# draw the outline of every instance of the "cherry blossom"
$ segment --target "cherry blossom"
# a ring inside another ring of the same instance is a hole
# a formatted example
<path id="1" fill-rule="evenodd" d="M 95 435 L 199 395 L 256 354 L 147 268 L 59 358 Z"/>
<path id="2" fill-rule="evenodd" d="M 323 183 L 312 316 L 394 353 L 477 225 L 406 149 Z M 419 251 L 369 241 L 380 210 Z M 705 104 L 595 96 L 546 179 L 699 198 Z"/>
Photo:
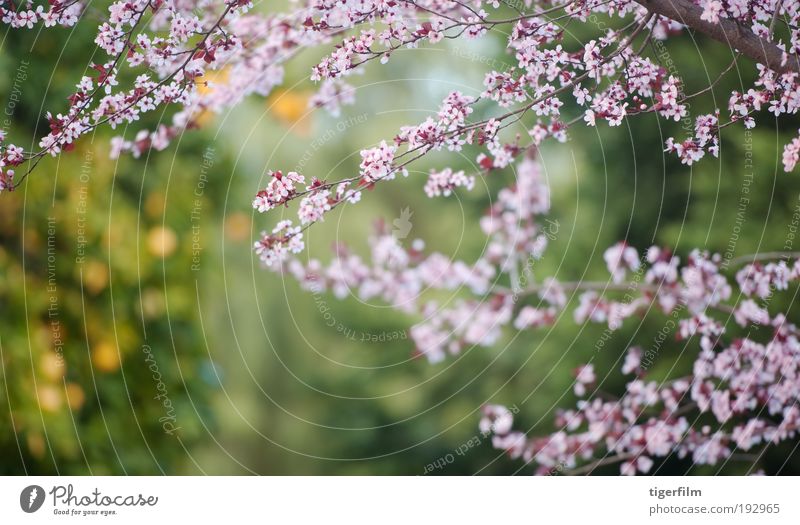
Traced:
<path id="1" fill-rule="evenodd" d="M 681 22 L 703 32 L 706 23 L 732 22 L 740 27 L 733 47 L 765 50 L 748 56 L 756 62 L 757 77 L 753 84 L 730 94 L 726 117 L 721 109 L 696 117 L 694 136 L 684 139 L 666 138 L 665 150 L 675 154 L 686 164 L 696 163 L 707 153 L 719 155 L 719 129 L 741 121 L 748 130 L 757 124 L 754 115 L 766 109 L 776 116 L 795 114 L 800 106 L 799 62 L 796 55 L 800 12 L 790 4 L 756 0 L 728 3 L 709 0 L 690 0 L 696 12 L 681 3 L 679 19 L 673 21 L 662 0 L 614 3 L 568 0 L 544 9 L 525 3 L 531 14 L 501 15 L 497 1 L 443 2 L 439 0 L 332 2 L 313 0 L 294 2 L 286 13 L 255 13 L 246 0 L 213 4 L 165 0 L 155 3 L 137 0 L 113 2 L 97 27 L 98 62 L 92 65 L 93 74 L 81 78 L 67 108 L 47 114 L 51 131 L 38 142 L 39 150 L 24 151 L 24 162 L 70 150 L 77 139 L 98 126 L 136 125 L 143 115 L 166 105 L 177 108 L 169 122 L 134 131 L 131 138 L 117 137 L 111 153 L 141 155 L 148 149 L 164 150 L 183 131 L 195 128 L 202 114 L 222 112 L 251 95 L 266 96 L 283 81 L 283 65 L 298 49 L 312 47 L 333 48 L 312 69 L 310 79 L 320 82 L 318 93 L 311 98 L 311 105 L 339 113 L 341 106 L 354 103 L 355 89 L 341 80 L 374 63 L 388 63 L 397 49 L 440 45 L 446 39 L 481 38 L 490 31 L 508 29 L 507 48 L 516 61 L 510 68 L 487 70 L 479 100 L 455 91 L 445 99 L 436 117 L 400 130 L 395 141 L 418 153 L 445 147 L 456 151 L 469 144 L 485 148 L 475 156 L 483 169 L 505 169 L 521 152 L 549 137 L 565 142 L 570 127 L 582 119 L 562 120 L 562 111 L 571 99 L 581 109 L 583 123 L 619 126 L 626 117 L 652 112 L 672 122 L 687 118 L 687 101 L 700 94 L 685 94 L 681 78 L 667 73 L 637 40 L 681 38 Z M 0 20 L 14 28 L 70 26 L 82 19 L 83 2 L 52 1 L 47 8 L 30 3 L 0 7 Z M 362 176 L 369 183 L 393 177 L 392 159 L 401 152 L 383 142 L 363 152 Z M 565 15 L 584 21 L 593 14 L 611 18 L 605 29 L 579 46 L 565 43 L 560 21 Z M 503 139 L 498 135 L 510 122 L 527 116 L 537 117 L 529 126 L 531 145 Z M 470 121 L 476 102 L 491 102 L 496 111 L 483 121 Z M 784 148 L 784 168 L 794 170 L 800 148 L 794 139 Z M 768 30 L 777 16 L 787 17 L 788 35 Z"/>
<path id="2" fill-rule="evenodd" d="M 299 253 L 304 248 L 304 244 L 302 240 L 303 235 L 299 227 L 293 227 L 292 222 L 287 219 L 278 223 L 271 233 L 262 232 L 261 239 L 254 244 L 256 254 L 265 265 L 271 266 L 285 261 L 290 253 Z"/>
<path id="3" fill-rule="evenodd" d="M 609 272 L 612 276 L 613 281 L 617 283 L 622 282 L 625 278 L 627 271 L 631 271 L 636 272 L 640 265 L 638 252 L 623 242 L 619 242 L 604 252 L 604 258 Z"/>
<path id="4" fill-rule="evenodd" d="M 306 182 L 303 176 L 295 172 L 289 172 L 285 175 L 280 171 L 270 172 L 268 174 L 271 179 L 266 188 L 258 192 L 253 202 L 253 208 L 263 213 L 280 205 L 289 202 L 297 193 L 297 185 Z"/>
<path id="5" fill-rule="evenodd" d="M 456 187 L 464 187 L 470 191 L 474 186 L 475 180 L 475 176 L 466 176 L 463 171 L 453 172 L 452 168 L 448 168 L 439 172 L 432 170 L 425 186 L 425 193 L 430 197 L 443 196 L 449 196 Z"/>

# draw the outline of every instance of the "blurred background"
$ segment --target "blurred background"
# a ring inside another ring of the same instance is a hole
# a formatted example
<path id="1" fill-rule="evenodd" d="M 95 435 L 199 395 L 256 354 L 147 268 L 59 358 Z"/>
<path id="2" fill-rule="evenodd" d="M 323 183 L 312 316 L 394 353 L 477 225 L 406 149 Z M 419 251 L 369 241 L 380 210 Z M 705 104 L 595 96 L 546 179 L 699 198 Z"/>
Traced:
<path id="1" fill-rule="evenodd" d="M 498 32 L 478 42 L 445 42 L 436 47 L 395 53 L 387 66 L 373 65 L 354 79 L 358 101 L 337 117 L 306 109 L 315 86 L 306 78 L 320 51 L 305 51 L 289 66 L 285 88 L 265 99 L 251 99 L 225 115 L 205 115 L 201 129 L 185 135 L 168 149 L 140 159 L 109 160 L 110 129 L 83 139 L 71 153 L 42 162 L 17 192 L 0 197 L 0 474 L 421 474 L 439 458 L 453 458 L 432 474 L 528 474 L 533 468 L 506 459 L 478 434 L 479 408 L 487 402 L 517 406 L 518 427 L 540 435 L 553 431 L 554 408 L 574 405 L 571 370 L 592 358 L 608 392 L 622 391 L 621 356 L 629 344 L 651 345 L 665 321 L 657 313 L 625 325 L 598 348 L 604 327 L 576 325 L 568 315 L 554 329 L 506 335 L 494 349 L 475 348 L 435 366 L 413 356 L 407 329 L 418 319 L 397 315 L 380 304 L 301 292 L 293 281 L 261 269 L 250 247 L 262 229 L 272 229 L 281 213 L 254 216 L 250 203 L 269 169 L 293 169 L 331 181 L 357 173 L 360 149 L 394 136 L 402 125 L 421 122 L 452 89 L 476 96 L 487 68 L 508 68 L 513 58 L 503 53 L 506 36 Z M 548 144 L 540 154 L 551 189 L 557 234 L 533 278 L 551 275 L 563 281 L 608 279 L 601 253 L 622 238 L 641 250 L 655 243 L 670 247 L 683 257 L 694 247 L 735 255 L 784 249 L 800 191 L 797 175 L 782 173 L 779 150 L 800 125 L 784 119 L 780 126 L 765 113 L 751 135 L 734 126 L 724 131 L 721 159 L 707 159 L 691 169 L 661 153 L 666 136 L 684 137 L 680 124 L 642 116 L 615 128 L 576 128 L 567 144 Z M 411 177 L 377 187 L 359 205 L 346 207 L 308 233 L 308 254 L 328 261 L 331 245 L 344 241 L 363 254 L 376 221 L 408 223 L 407 243 L 419 237 L 443 253 L 474 261 L 485 244 L 477 222 L 496 190 L 514 178 L 511 170 L 480 179 L 474 190 L 436 201 L 425 197 L 421 175 L 431 167 L 449 165 L 470 170 L 476 151 L 465 150 L 462 157 L 434 155 L 413 167 Z M 0 96 L 10 140 L 28 147 L 44 130 L 43 110 L 59 111 L 88 61 L 93 34 L 90 22 L 71 34 L 66 30 L 4 32 L 0 45 Z M 731 50 L 698 37 L 655 48 L 653 54 L 672 61 L 689 94 L 704 88 L 732 61 Z M 727 93 L 753 79 L 753 65 L 743 61 L 701 101 L 692 102 L 692 117 L 727 101 Z M 654 379 L 688 372 L 695 353 L 667 337 L 652 371 Z M 793 442 L 771 450 L 755 467 L 769 473 L 799 473 Z M 716 473 L 673 458 L 659 469 L 662 474 Z M 724 473 L 743 473 L 755 468 L 747 461 L 724 465 Z M 597 28 L 574 26 L 570 38 L 586 40 Z M 137 129 L 117 130 L 130 139 Z"/>

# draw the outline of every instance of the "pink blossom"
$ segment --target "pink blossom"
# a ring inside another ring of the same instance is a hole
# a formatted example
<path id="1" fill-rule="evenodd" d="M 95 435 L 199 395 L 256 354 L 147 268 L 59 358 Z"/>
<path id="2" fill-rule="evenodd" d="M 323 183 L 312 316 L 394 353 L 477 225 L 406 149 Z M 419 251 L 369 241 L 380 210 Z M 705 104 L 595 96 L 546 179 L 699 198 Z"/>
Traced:
<path id="1" fill-rule="evenodd" d="M 380 180 L 393 178 L 397 169 L 393 165 L 394 155 L 396 147 L 387 145 L 386 141 L 382 141 L 377 147 L 361 151 L 362 161 L 360 167 L 360 173 L 364 181 L 371 183 Z"/>
<path id="2" fill-rule="evenodd" d="M 289 172 L 285 175 L 280 171 L 267 173 L 271 178 L 265 189 L 258 192 L 252 204 L 253 208 L 262 213 L 274 208 L 291 200 L 297 192 L 296 184 L 303 184 L 305 180 L 303 176 L 295 172 Z"/>
<path id="3" fill-rule="evenodd" d="M 622 241 L 607 249 L 604 254 L 604 259 L 614 282 L 618 283 L 623 281 L 628 270 L 635 272 L 639 269 L 640 263 L 637 251 Z"/>
<path id="4" fill-rule="evenodd" d="M 576 395 L 581 397 L 585 395 L 587 391 L 587 387 L 596 381 L 596 377 L 593 365 L 591 364 L 579 366 L 576 372 L 576 380 L 574 386 L 574 391 Z"/>
<path id="5" fill-rule="evenodd" d="M 464 187 L 470 191 L 474 186 L 475 180 L 474 176 L 466 176 L 463 171 L 453 172 L 451 168 L 447 168 L 441 171 L 432 170 L 429 175 L 428 180 L 425 186 L 425 193 L 431 198 L 442 195 L 448 197 L 456 187 Z"/>

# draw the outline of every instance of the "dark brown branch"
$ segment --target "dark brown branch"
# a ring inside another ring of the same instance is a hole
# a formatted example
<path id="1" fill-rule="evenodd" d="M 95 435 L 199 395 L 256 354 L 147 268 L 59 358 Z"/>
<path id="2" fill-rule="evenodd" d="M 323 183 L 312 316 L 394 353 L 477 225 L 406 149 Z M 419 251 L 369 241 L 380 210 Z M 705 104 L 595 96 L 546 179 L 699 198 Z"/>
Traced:
<path id="1" fill-rule="evenodd" d="M 732 20 L 721 18 L 718 23 L 711 23 L 700 18 L 704 10 L 687 0 L 634 0 L 654 13 L 664 16 L 702 33 L 739 51 L 744 55 L 756 61 L 777 72 L 782 73 L 790 71 L 800 73 L 800 59 L 795 55 L 789 54 L 785 64 L 783 64 L 783 51 L 775 44 L 758 36 L 751 31 Z"/>

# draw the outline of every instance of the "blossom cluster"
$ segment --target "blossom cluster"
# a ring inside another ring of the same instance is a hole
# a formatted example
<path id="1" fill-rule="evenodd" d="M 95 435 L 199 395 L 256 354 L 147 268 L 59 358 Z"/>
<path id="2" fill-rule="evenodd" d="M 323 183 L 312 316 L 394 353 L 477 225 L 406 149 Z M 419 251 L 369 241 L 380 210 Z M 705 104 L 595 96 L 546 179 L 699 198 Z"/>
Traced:
<path id="1" fill-rule="evenodd" d="M 253 208 L 262 213 L 288 202 L 297 195 L 297 184 L 302 184 L 306 181 L 303 176 L 295 172 L 289 172 L 285 175 L 280 171 L 269 172 L 270 181 L 265 189 L 258 192 L 253 202 Z"/>
<path id="2" fill-rule="evenodd" d="M 748 337 L 723 341 L 725 330 L 722 324 L 702 314 L 682 321 L 678 336 L 684 339 L 695 338 L 700 348 L 690 375 L 666 381 L 649 380 L 647 371 L 642 367 L 642 348 L 633 346 L 626 353 L 622 373 L 634 375 L 621 398 L 608 401 L 598 394 L 597 378 L 591 364 L 583 366 L 576 371 L 575 392 L 580 399 L 573 410 L 560 410 L 555 421 L 558 430 L 547 436 L 531 437 L 512 428 L 512 415 L 505 407 L 494 405 L 485 406 L 480 426 L 493 429 L 493 447 L 506 451 L 510 457 L 534 464 L 538 473 L 546 473 L 557 464 L 569 469 L 581 467 L 590 472 L 602 464 L 617 463 L 622 474 L 655 473 L 657 462 L 670 458 L 689 458 L 696 465 L 715 465 L 731 460 L 738 451 L 747 451 L 796 438 L 800 429 L 800 387 L 796 379 L 800 370 L 800 331 L 781 314 L 771 317 L 764 312 L 751 322 L 768 327 L 772 333 L 764 343 Z"/>
<path id="3" fill-rule="evenodd" d="M 32 29 L 41 22 L 45 27 L 61 26 L 66 27 L 74 26 L 78 21 L 83 9 L 83 2 L 72 0 L 65 1 L 59 0 L 49 0 L 47 9 L 42 5 L 33 6 L 30 2 L 25 2 L 17 9 L 12 2 L 3 2 L 0 6 L 0 21 L 14 28 L 23 28 Z"/>
<path id="4" fill-rule="evenodd" d="M 423 241 L 415 240 L 407 246 L 386 230 L 378 230 L 370 241 L 371 255 L 367 259 L 340 244 L 331 263 L 288 257 L 278 268 L 315 294 L 329 291 L 341 299 L 352 294 L 365 301 L 378 299 L 401 313 L 421 318 L 409 331 L 417 353 L 435 363 L 474 347 L 491 347 L 499 343 L 507 330 L 528 331 L 554 325 L 565 310 L 573 307 L 575 321 L 605 324 L 612 331 L 622 327 L 626 319 L 656 308 L 676 320 L 674 336 L 697 347 L 691 374 L 665 380 L 651 378 L 644 348 L 631 345 L 622 361 L 622 374 L 632 376 L 620 398 L 611 400 L 600 391 L 605 376 L 590 362 L 575 369 L 573 389 L 579 400 L 575 408 L 557 413 L 555 433 L 535 438 L 513 428 L 511 411 L 495 404 L 485 407 L 480 429 L 491 429 L 493 446 L 536 466 L 536 473 L 548 473 L 555 467 L 588 471 L 601 464 L 616 463 L 622 474 L 653 473 L 661 461 L 674 457 L 712 466 L 731 459 L 737 453 L 796 437 L 800 420 L 800 388 L 795 379 L 800 373 L 800 331 L 781 314 L 770 314 L 764 301 L 800 279 L 800 261 L 787 259 L 750 262 L 740 268 L 732 281 L 725 272 L 722 257 L 695 249 L 684 259 L 659 246 L 640 251 L 623 241 L 608 248 L 603 255 L 609 276 L 606 282 L 560 282 L 552 278 L 535 279 L 533 272 L 526 273 L 526 286 L 514 285 L 527 258 L 543 258 L 548 241 L 544 218 L 549 210 L 549 190 L 537 160 L 529 154 L 517 164 L 514 184 L 500 190 L 496 202 L 481 220 L 487 248 L 476 262 L 453 260 L 438 251 L 426 253 Z M 761 326 L 773 332 L 764 342 L 752 336 L 726 338 L 729 328 L 719 319 L 731 319 L 743 327 Z M 437 289 L 458 294 L 446 304 L 425 298 Z M 498 284 L 511 280 L 511 288 Z M 734 289 L 740 296 L 733 305 Z"/>
<path id="5" fill-rule="evenodd" d="M 667 70 L 636 40 L 669 39 L 681 34 L 681 22 L 654 15 L 637 1 L 563 0 L 546 9 L 524 1 L 525 9 L 509 16 L 498 1 L 387 0 L 295 1 L 287 13 L 255 12 L 247 0 L 218 2 L 119 0 L 110 5 L 105 19 L 99 24 L 95 40 L 101 59 L 78 81 L 67 108 L 47 114 L 50 132 L 39 140 L 39 150 L 24 151 L 25 161 L 71 149 L 76 140 L 100 125 L 135 127 L 145 114 L 167 106 L 175 109 L 168 121 L 113 140 L 111 156 L 126 152 L 138 157 L 150 149 L 162 150 L 184 131 L 195 128 L 205 115 L 222 112 L 251 95 L 266 96 L 283 81 L 283 65 L 298 49 L 336 44 L 312 69 L 310 77 L 320 85 L 310 104 L 335 112 L 354 101 L 354 88 L 342 80 L 373 62 L 387 63 L 397 50 L 440 44 L 446 39 L 479 39 L 496 29 L 507 29 L 507 50 L 516 62 L 506 69 L 487 71 L 478 98 L 451 92 L 435 116 L 400 130 L 394 142 L 419 154 L 440 149 L 459 150 L 467 144 L 479 147 L 475 160 L 485 170 L 507 168 L 522 152 L 549 137 L 565 142 L 569 128 L 579 122 L 619 126 L 625 117 L 651 112 L 673 122 L 688 118 L 688 100 L 701 93 L 686 94 L 682 79 Z M 752 129 L 755 114 L 766 109 L 775 116 L 795 114 L 800 106 L 797 53 L 800 48 L 800 11 L 790 2 L 739 0 L 732 2 L 692 0 L 702 11 L 702 20 L 715 23 L 724 19 L 736 23 L 747 38 L 758 39 L 773 53 L 783 53 L 782 60 L 757 64 L 757 78 L 750 87 L 730 94 L 726 119 L 720 110 L 695 117 L 695 133 L 681 141 L 669 136 L 664 147 L 690 165 L 707 154 L 719 155 L 721 129 L 738 121 Z M 70 26 L 82 19 L 84 4 L 74 0 L 53 0 L 47 8 L 30 3 L 0 5 L 0 20 L 13 27 Z M 582 44 L 566 43 L 561 21 L 565 17 L 585 21 L 594 16 L 608 18 L 604 31 Z M 364 170 L 368 179 L 391 179 L 395 171 L 386 159 L 399 153 L 389 145 L 365 150 L 362 155 L 378 155 Z M 530 115 L 529 144 L 501 139 L 501 130 Z M 799 139 L 784 146 L 784 169 L 793 170 L 800 155 Z M 499 111 L 482 120 L 469 121 L 478 101 Z M 784 31 L 771 30 L 775 19 L 780 17 L 787 23 Z M 13 188 L 13 175 L 2 175 L 4 188 Z M 575 117 L 564 117 L 568 107 L 581 108 Z"/>
<path id="6" fill-rule="evenodd" d="M 450 168 L 446 168 L 441 171 L 432 170 L 425 185 L 425 193 L 430 197 L 440 196 L 442 195 L 447 196 L 451 195 L 453 190 L 458 187 L 465 187 L 468 191 L 474 187 L 475 177 L 465 175 L 463 170 L 455 172 Z"/>
<path id="7" fill-rule="evenodd" d="M 285 220 L 279 222 L 274 229 L 270 233 L 262 232 L 261 237 L 254 245 L 255 253 L 266 266 L 271 266 L 279 264 L 285 261 L 290 254 L 296 254 L 304 249 L 303 235 L 300 227 L 293 226 L 291 221 Z"/>
<path id="8" fill-rule="evenodd" d="M 24 160 L 23 149 L 13 144 L 8 144 L 0 153 L 0 191 L 7 190 L 13 190 L 14 186 L 15 166 L 21 165 Z M 5 132 L 0 130 L 0 146 L 3 145 L 5 138 Z"/>

